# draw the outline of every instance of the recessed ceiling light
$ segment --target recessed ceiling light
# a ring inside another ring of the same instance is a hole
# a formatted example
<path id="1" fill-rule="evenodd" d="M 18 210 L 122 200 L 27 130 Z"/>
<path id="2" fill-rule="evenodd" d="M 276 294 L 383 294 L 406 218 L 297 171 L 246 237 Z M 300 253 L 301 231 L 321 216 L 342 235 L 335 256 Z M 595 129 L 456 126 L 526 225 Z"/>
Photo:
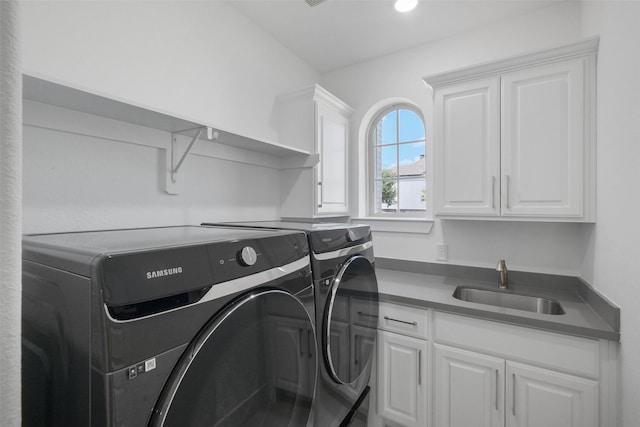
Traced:
<path id="1" fill-rule="evenodd" d="M 402 12 L 407 12 L 412 10 L 417 6 L 418 2 L 418 0 L 396 0 L 394 6 L 397 11 Z"/>

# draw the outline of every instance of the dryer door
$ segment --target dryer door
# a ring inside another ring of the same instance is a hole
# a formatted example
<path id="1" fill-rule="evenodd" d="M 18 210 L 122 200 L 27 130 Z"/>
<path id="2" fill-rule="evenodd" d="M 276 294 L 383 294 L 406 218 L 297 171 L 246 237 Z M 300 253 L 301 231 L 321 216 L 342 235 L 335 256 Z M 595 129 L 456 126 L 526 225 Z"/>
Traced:
<path id="1" fill-rule="evenodd" d="M 245 296 L 214 317 L 187 348 L 164 388 L 151 420 L 151 426 L 307 426 L 315 389 L 317 366 L 315 351 L 315 334 L 310 315 L 297 297 L 281 290 L 263 290 Z"/>
<path id="2" fill-rule="evenodd" d="M 378 287 L 374 268 L 371 262 L 363 256 L 357 255 L 347 260 L 336 276 L 332 285 L 325 308 L 323 327 L 323 347 L 325 363 L 333 380 L 340 384 L 354 384 L 366 370 L 371 361 L 375 348 L 375 341 L 377 333 L 378 309 Z M 345 322 L 345 314 L 348 318 L 348 323 Z"/>

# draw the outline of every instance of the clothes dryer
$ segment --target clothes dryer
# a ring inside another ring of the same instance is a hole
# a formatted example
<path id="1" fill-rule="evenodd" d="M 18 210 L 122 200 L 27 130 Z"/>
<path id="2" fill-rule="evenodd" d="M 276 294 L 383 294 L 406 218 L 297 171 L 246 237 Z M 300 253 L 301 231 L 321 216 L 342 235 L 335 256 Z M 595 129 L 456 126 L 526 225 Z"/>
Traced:
<path id="1" fill-rule="evenodd" d="M 23 243 L 23 425 L 72 426 L 307 426 L 310 417 L 317 375 L 313 288 L 306 235 L 299 232 L 228 228 L 170 227 L 24 236 Z"/>
<path id="2" fill-rule="evenodd" d="M 347 426 L 366 426 L 369 406 L 370 380 L 377 333 L 378 309 L 378 288 L 375 274 L 372 236 L 368 225 L 290 222 L 246 222 L 232 224 L 241 227 L 250 227 L 264 229 L 283 229 L 304 231 L 307 235 L 310 249 L 313 279 L 315 287 L 316 319 L 318 334 L 318 353 L 321 357 L 319 381 L 314 404 L 314 419 L 316 427 Z"/>

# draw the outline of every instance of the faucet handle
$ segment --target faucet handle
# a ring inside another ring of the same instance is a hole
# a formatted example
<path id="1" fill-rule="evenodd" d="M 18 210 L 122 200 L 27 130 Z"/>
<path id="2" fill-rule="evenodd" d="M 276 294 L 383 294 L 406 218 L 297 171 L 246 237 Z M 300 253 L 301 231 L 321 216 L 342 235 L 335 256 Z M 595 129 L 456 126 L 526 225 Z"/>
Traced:
<path id="1" fill-rule="evenodd" d="M 497 271 L 505 271 L 507 270 L 506 263 L 504 259 L 500 259 L 502 260 L 499 260 L 496 268 Z"/>

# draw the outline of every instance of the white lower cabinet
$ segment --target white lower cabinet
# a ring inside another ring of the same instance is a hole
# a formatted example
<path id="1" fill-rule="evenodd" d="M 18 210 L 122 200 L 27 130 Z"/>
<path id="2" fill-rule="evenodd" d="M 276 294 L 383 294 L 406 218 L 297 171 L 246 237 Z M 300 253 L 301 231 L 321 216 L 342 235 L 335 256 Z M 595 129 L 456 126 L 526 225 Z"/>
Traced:
<path id="1" fill-rule="evenodd" d="M 357 324 L 351 324 L 351 338 L 350 342 L 354 344 L 350 350 L 351 354 L 349 365 L 352 373 L 361 372 L 369 361 L 371 357 L 375 352 L 376 338 L 371 329 Z"/>
<path id="2" fill-rule="evenodd" d="M 377 369 L 377 418 L 370 421 L 370 426 L 405 426 L 409 427 L 426 426 L 428 421 L 429 372 L 428 320 L 428 311 L 408 306 L 383 302 L 379 306 Z"/>
<path id="3" fill-rule="evenodd" d="M 616 386 L 618 343 L 563 334 L 449 313 L 384 302 L 380 304 L 377 364 L 377 411 L 370 420 L 370 426 L 475 427 L 608 427 L 617 425 Z"/>
<path id="4" fill-rule="evenodd" d="M 349 323 L 333 320 L 329 332 L 329 341 L 331 360 L 334 365 L 333 367 L 336 371 L 335 373 L 341 378 L 349 378 L 349 372 L 350 348 Z"/>
<path id="5" fill-rule="evenodd" d="M 313 342 L 313 330 L 308 328 L 309 323 L 304 320 L 277 316 L 271 316 L 272 323 L 271 338 L 272 345 L 277 348 L 293 348 L 297 351 L 286 353 L 292 358 L 283 358 L 276 360 L 276 386 L 283 390 L 295 393 L 299 393 L 307 397 L 312 397 L 314 392 L 314 379 L 308 376 L 310 371 L 309 362 L 315 349 L 315 342 Z"/>
<path id="6" fill-rule="evenodd" d="M 596 427 L 598 423 L 598 382 L 583 378 L 513 362 L 506 362 L 507 426 L 512 427 Z"/>
<path id="7" fill-rule="evenodd" d="M 427 390 L 427 366 L 426 359 L 428 350 L 427 341 L 379 330 L 378 377 L 378 410 L 380 415 L 387 420 L 411 427 L 426 425 Z"/>
<path id="8" fill-rule="evenodd" d="M 439 427 L 497 427 L 501 426 L 516 427 L 596 427 L 597 421 L 598 385 L 596 381 L 481 354 L 451 347 L 435 344 L 434 349 L 435 368 L 434 403 L 435 425 Z"/>
<path id="9" fill-rule="evenodd" d="M 434 405 L 435 425 L 443 427 L 499 427 L 504 426 L 504 381 L 505 363 L 503 359 L 493 357 L 442 345 L 434 344 Z"/>

